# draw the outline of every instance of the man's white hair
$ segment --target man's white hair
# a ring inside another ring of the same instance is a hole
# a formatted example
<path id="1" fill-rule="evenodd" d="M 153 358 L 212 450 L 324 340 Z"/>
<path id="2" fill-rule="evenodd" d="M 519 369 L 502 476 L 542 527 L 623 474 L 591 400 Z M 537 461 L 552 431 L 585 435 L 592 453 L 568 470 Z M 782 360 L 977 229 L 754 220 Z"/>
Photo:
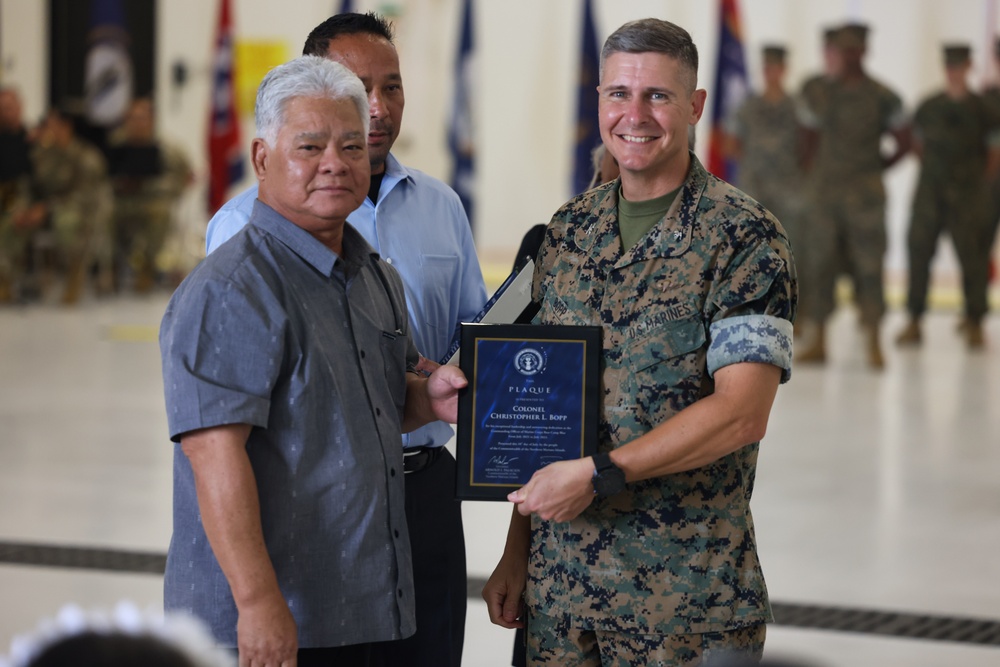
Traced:
<path id="1" fill-rule="evenodd" d="M 298 97 L 353 101 L 362 120 L 366 138 L 369 130 L 369 105 L 364 86 L 355 74 L 341 64 L 316 56 L 303 56 L 270 70 L 258 88 L 255 109 L 256 135 L 272 146 L 275 142 L 279 129 L 285 123 L 284 112 L 289 101 Z"/>

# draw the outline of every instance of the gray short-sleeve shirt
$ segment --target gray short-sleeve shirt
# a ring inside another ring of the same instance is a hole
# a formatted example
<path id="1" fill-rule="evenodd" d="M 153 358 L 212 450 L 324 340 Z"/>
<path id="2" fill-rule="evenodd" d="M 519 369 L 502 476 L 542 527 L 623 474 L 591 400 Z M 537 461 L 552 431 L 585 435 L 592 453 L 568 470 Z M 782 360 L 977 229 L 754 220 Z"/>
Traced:
<path id="1" fill-rule="evenodd" d="M 249 225 L 196 268 L 173 295 L 162 322 L 160 340 L 170 437 L 176 442 L 191 430 L 236 423 L 253 425 L 246 447 L 259 490 L 264 538 L 282 590 L 298 625 L 300 647 L 325 647 L 402 638 L 415 631 L 412 573 L 405 517 L 400 423 L 405 395 L 405 373 L 418 357 L 410 337 L 403 288 L 398 276 L 350 225 L 345 225 L 342 258 L 337 256 L 307 233 L 258 200 Z M 207 622 L 220 644 L 235 646 L 237 613 L 232 594 L 202 529 L 190 463 L 177 444 L 174 461 L 174 526 L 165 575 L 165 607 L 190 611 Z"/>

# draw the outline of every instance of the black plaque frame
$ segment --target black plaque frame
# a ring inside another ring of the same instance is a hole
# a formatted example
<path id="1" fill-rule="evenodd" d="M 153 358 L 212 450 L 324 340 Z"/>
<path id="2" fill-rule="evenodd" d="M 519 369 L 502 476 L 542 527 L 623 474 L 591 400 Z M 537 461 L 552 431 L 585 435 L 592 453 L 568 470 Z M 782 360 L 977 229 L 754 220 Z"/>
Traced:
<path id="1" fill-rule="evenodd" d="M 586 457 L 596 453 L 600 388 L 600 360 L 603 330 L 598 326 L 534 325 L 525 324 L 462 324 L 460 366 L 469 381 L 469 386 L 460 393 L 456 447 L 457 471 L 456 496 L 461 499 L 505 501 L 508 494 L 524 485 L 535 470 L 555 460 Z M 489 419 L 497 405 L 527 403 L 520 410 L 543 410 L 518 414 L 524 422 L 511 419 L 499 422 Z M 560 415 L 547 411 L 550 405 L 577 405 L 581 414 Z M 513 478 L 515 471 L 502 469 L 506 461 L 514 461 L 512 468 L 520 467 L 518 479 Z M 579 359 L 579 367 L 567 367 L 560 359 Z M 498 479 L 495 475 L 511 474 L 511 479 Z M 495 423 L 493 428 L 483 423 Z"/>

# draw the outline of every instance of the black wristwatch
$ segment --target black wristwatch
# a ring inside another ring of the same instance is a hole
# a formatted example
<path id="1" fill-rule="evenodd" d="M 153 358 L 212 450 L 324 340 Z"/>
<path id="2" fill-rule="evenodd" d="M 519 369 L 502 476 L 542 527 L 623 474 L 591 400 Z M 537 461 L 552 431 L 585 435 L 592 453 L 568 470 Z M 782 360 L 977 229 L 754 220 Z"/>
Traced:
<path id="1" fill-rule="evenodd" d="M 596 495 L 603 497 L 614 495 L 624 490 L 626 485 L 625 472 L 613 463 L 608 453 L 600 453 L 592 456 L 595 466 L 595 470 L 592 481 Z"/>

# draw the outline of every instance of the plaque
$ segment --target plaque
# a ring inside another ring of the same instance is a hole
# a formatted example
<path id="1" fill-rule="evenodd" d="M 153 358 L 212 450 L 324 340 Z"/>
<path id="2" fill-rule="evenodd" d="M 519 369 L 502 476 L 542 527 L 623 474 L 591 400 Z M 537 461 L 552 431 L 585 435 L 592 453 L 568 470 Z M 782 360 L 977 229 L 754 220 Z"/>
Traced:
<path id="1" fill-rule="evenodd" d="M 506 500 L 506 495 L 528 482 L 535 471 L 553 462 L 590 456 L 596 452 L 600 381 L 599 372 L 602 329 L 596 326 L 529 325 L 525 324 L 462 324 L 460 366 L 468 379 L 469 385 L 460 393 L 456 451 L 458 469 L 456 494 L 459 498 L 478 500 Z"/>

